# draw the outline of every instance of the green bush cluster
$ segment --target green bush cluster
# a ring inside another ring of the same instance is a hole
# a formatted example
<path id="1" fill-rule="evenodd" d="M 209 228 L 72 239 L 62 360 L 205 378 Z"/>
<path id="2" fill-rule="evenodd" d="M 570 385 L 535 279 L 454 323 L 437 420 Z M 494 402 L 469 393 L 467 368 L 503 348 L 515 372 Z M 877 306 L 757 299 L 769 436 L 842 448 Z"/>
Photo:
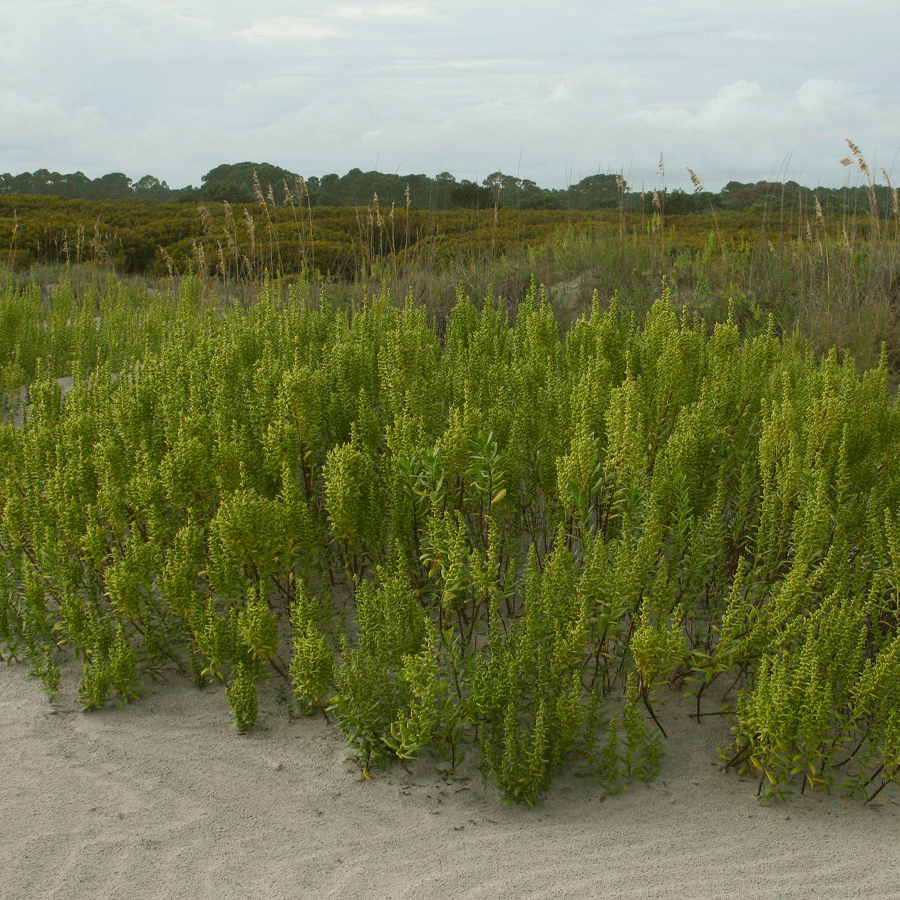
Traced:
<path id="1" fill-rule="evenodd" d="M 816 357 L 800 339 L 780 340 L 773 328 L 743 336 L 733 316 L 714 326 L 679 310 L 667 290 L 640 321 L 614 297 L 606 309 L 599 300 L 563 334 L 545 291 L 533 282 L 513 321 L 489 297 L 477 305 L 462 287 L 446 322 L 430 322 L 426 308 L 383 291 L 347 308 L 316 302 L 304 283 L 285 296 L 268 285 L 248 307 L 215 305 L 190 278 L 177 294 L 153 296 L 110 283 L 105 294 L 75 294 L 66 282 L 46 301 L 36 288 L 8 286 L 0 301 L 4 390 L 30 389 L 24 425 L 0 424 L 0 640 L 8 657 L 26 659 L 49 693 L 59 689 L 61 653 L 73 652 L 82 664 L 79 698 L 86 709 L 138 697 L 146 674 L 173 663 L 197 682 L 222 681 L 236 727 L 253 728 L 261 679 L 281 679 L 300 708 L 332 715 L 364 769 L 428 753 L 452 769 L 470 751 L 507 799 L 534 803 L 564 766 L 578 766 L 612 790 L 658 771 L 665 724 L 653 707 L 662 691 L 687 688 L 735 723 L 725 765 L 757 773 L 765 797 L 840 785 L 871 798 L 900 775 L 900 420 L 888 397 L 886 362 L 860 376 L 851 358 Z M 63 401 L 56 377 L 72 374 L 75 385 Z"/>

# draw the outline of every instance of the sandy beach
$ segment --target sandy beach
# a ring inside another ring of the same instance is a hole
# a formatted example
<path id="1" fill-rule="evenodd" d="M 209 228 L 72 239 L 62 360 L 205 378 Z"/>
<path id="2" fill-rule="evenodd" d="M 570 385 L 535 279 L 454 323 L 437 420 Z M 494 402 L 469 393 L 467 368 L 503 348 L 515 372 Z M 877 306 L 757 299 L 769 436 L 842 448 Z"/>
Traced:
<path id="1" fill-rule="evenodd" d="M 591 780 L 570 774 L 557 779 L 548 797 L 531 808 L 507 805 L 468 760 L 453 778 L 442 776 L 428 760 L 375 773 L 368 781 L 349 758 L 339 731 L 320 717 L 290 719 L 274 688 L 262 699 L 260 723 L 250 735 L 240 735 L 229 723 L 223 688 L 198 689 L 174 672 L 149 683 L 141 701 L 84 714 L 77 703 L 75 667 L 66 668 L 61 691 L 50 700 L 24 664 L 0 665 L 1 772 L 0 777 L 0 897 L 21 900 L 193 898 L 197 900 L 401 898 L 679 898 L 900 898 L 900 807 L 887 790 L 872 806 L 827 795 L 806 795 L 762 808 L 756 800 L 756 783 L 721 770 L 714 748 L 728 739 L 727 723 L 720 718 L 691 719 L 689 702 L 673 696 L 659 706 L 667 738 L 661 775 L 649 785 L 638 782 L 610 797 Z"/>

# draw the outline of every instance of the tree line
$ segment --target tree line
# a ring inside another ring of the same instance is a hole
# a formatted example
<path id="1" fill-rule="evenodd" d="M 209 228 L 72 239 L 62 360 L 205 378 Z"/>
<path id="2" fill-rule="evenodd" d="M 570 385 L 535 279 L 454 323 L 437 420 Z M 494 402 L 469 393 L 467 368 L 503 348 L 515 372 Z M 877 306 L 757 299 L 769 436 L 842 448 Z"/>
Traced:
<path id="1" fill-rule="evenodd" d="M 894 198 L 892 187 L 881 185 L 810 189 L 793 181 L 744 183 L 731 181 L 718 192 L 706 191 L 695 181 L 696 191 L 663 188 L 634 190 L 620 174 L 594 174 L 564 189 L 543 188 L 531 180 L 495 172 L 479 183 L 443 172 L 433 177 L 422 174 L 401 175 L 351 169 L 347 174 L 304 177 L 268 163 L 245 162 L 219 165 L 202 177 L 200 185 L 174 188 L 149 173 L 136 181 L 122 173 L 110 173 L 92 180 L 81 172 L 66 175 L 41 169 L 33 173 L 0 174 L 0 194 L 50 196 L 76 200 L 109 201 L 131 199 L 192 203 L 205 202 L 253 203 L 263 198 L 274 207 L 300 204 L 315 207 L 368 206 L 376 196 L 381 206 L 439 210 L 506 208 L 524 210 L 619 210 L 677 215 L 709 213 L 713 211 L 763 211 L 770 208 L 813 208 L 817 202 L 825 213 L 868 210 L 873 200 L 881 214 L 890 215 Z"/>

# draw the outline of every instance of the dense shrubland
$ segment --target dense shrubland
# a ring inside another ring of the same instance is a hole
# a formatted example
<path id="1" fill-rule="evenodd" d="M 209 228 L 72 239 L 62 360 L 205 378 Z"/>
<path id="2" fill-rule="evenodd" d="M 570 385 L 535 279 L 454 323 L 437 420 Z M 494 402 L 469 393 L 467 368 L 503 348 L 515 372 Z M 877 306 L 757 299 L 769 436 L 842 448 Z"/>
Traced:
<path id="1" fill-rule="evenodd" d="M 541 247 L 560 230 L 602 240 L 645 240 L 648 229 L 665 238 L 665 252 L 701 251 L 715 227 L 723 244 L 733 248 L 757 243 L 761 231 L 768 231 L 765 213 L 726 213 L 716 221 L 709 215 L 653 217 L 652 203 L 647 211 L 521 210 L 513 208 L 434 210 L 385 205 L 370 196 L 366 205 L 355 207 L 310 207 L 303 196 L 288 190 L 293 203 L 275 206 L 264 197 L 251 203 L 208 200 L 197 204 L 163 203 L 133 199 L 103 202 L 0 194 L 0 258 L 10 270 L 27 271 L 34 266 L 98 264 L 124 275 L 153 276 L 209 274 L 223 281 L 259 281 L 265 273 L 353 281 L 367 278 L 375 270 L 396 271 L 413 263 L 426 268 L 459 259 L 482 265 L 486 260 Z M 830 219 L 830 235 L 840 236 L 840 219 Z"/>
<path id="2" fill-rule="evenodd" d="M 246 163 L 220 166 L 203 176 L 203 188 L 173 191 L 150 175 L 135 184 L 119 172 L 92 181 L 81 173 L 65 176 L 41 170 L 36 174 L 0 175 L 0 242 L 6 249 L 6 267 L 21 272 L 37 265 L 100 263 L 126 275 L 212 275 L 226 283 L 286 275 L 365 282 L 374 274 L 443 267 L 452 260 L 474 264 L 535 251 L 563 229 L 599 244 L 644 242 L 652 250 L 653 274 L 675 274 L 684 256 L 704 251 L 713 232 L 717 252 L 728 249 L 744 262 L 751 249 L 806 256 L 813 245 L 821 252 L 857 254 L 861 243 L 870 248 L 899 235 L 900 201 L 885 169 L 880 184 L 857 146 L 847 140 L 851 155 L 840 161 L 862 177 L 861 185 L 811 190 L 794 183 L 727 184 L 717 195 L 706 191 L 696 174 L 688 168 L 694 192 L 667 191 L 662 156 L 657 187 L 633 191 L 621 175 L 594 174 L 560 192 L 543 189 L 529 181 L 495 172 L 478 185 L 441 172 L 434 180 L 423 175 L 402 176 L 352 170 L 346 175 L 306 179 L 273 165 Z"/>
<path id="3" fill-rule="evenodd" d="M 248 162 L 218 165 L 201 177 L 201 185 L 173 188 L 151 174 L 134 181 L 123 173 L 110 173 L 92 180 L 81 172 L 65 174 L 40 169 L 32 173 L 0 174 L 0 195 L 47 197 L 94 201 L 144 200 L 156 202 L 253 204 L 258 193 L 266 195 L 272 206 L 290 205 L 290 192 L 301 193 L 313 207 L 365 207 L 376 194 L 383 205 L 431 210 L 508 208 L 518 210 L 624 210 L 643 213 L 649 206 L 649 197 L 656 193 L 657 207 L 663 214 L 678 215 L 704 213 L 710 210 L 759 211 L 790 207 L 811 209 L 817 200 L 826 213 L 858 212 L 874 200 L 882 215 L 890 215 L 893 187 L 885 171 L 881 185 L 870 175 L 864 186 L 818 187 L 814 190 L 792 181 L 729 182 L 718 192 L 707 191 L 690 168 L 692 191 L 665 186 L 665 162 L 661 155 L 658 168 L 658 184 L 645 190 L 627 182 L 622 173 L 596 173 L 560 189 L 541 187 L 531 180 L 494 171 L 479 183 L 444 172 L 437 175 L 384 173 L 353 168 L 344 175 L 304 176 L 271 164 Z M 864 159 L 856 144 L 847 142 L 852 155 L 842 162 L 852 167 Z"/>
<path id="4" fill-rule="evenodd" d="M 137 699 L 151 674 L 174 665 L 198 683 L 221 681 L 237 728 L 253 728 L 261 681 L 276 679 L 296 709 L 332 717 L 365 768 L 426 753 L 453 769 L 469 751 L 507 799 L 535 802 L 562 766 L 577 765 L 612 790 L 634 777 L 652 778 L 665 745 L 656 702 L 669 689 L 694 693 L 697 713 L 730 715 L 734 740 L 721 750 L 726 766 L 758 775 L 763 796 L 836 786 L 869 799 L 900 775 L 900 423 L 890 387 L 897 348 L 889 296 L 864 309 L 883 331 L 859 337 L 860 367 L 846 350 L 821 352 L 794 327 L 804 324 L 796 297 L 779 307 L 776 274 L 796 287 L 828 275 L 834 314 L 859 315 L 832 294 L 843 272 L 883 271 L 896 251 L 887 236 L 842 252 L 822 231 L 776 266 L 754 251 L 736 256 L 713 238 L 663 286 L 656 271 L 656 299 L 599 294 L 583 306 L 532 281 L 512 298 L 492 296 L 491 284 L 518 284 L 500 259 L 481 295 L 459 278 L 453 303 L 422 304 L 400 269 L 341 293 L 313 280 L 262 282 L 253 301 L 230 300 L 220 279 L 190 276 L 153 291 L 112 278 L 90 284 L 67 274 L 51 294 L 9 275 L 0 302 L 0 358 L 7 417 L 25 421 L 0 425 L 0 644 L 7 659 L 25 659 L 50 694 L 59 689 L 61 660 L 73 654 L 82 666 L 78 694 L 85 709 Z M 579 264 L 600 245 L 570 235 L 524 259 L 574 279 L 590 272 Z M 655 262 L 663 234 L 608 243 L 609 260 Z M 755 267 L 760 300 L 734 288 L 735 273 Z M 75 382 L 64 401 L 56 378 Z"/>

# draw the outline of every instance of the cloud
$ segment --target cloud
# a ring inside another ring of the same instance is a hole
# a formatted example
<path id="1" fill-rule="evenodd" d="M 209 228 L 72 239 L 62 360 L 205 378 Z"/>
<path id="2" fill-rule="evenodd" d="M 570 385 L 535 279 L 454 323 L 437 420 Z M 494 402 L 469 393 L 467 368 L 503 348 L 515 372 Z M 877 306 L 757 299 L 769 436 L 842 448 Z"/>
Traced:
<path id="1" fill-rule="evenodd" d="M 758 31 L 744 28 L 732 31 L 725 35 L 725 37 L 737 40 L 752 41 L 763 43 L 769 43 L 788 41 L 794 42 L 797 36 L 769 31 Z"/>
<path id="2" fill-rule="evenodd" d="M 706 100 L 695 113 L 679 106 L 665 105 L 655 109 L 641 109 L 629 114 L 627 118 L 659 126 L 670 126 L 685 132 L 700 133 L 722 137 L 735 134 L 766 133 L 782 126 L 801 111 L 799 103 L 784 92 L 772 90 L 765 91 L 758 83 L 745 80 L 739 80 L 719 89 L 715 96 Z"/>
<path id="3" fill-rule="evenodd" d="M 4 90 L 0 92 L 0 120 L 3 124 L 3 136 L 0 140 L 0 151 L 8 159 L 20 159 L 35 158 L 49 147 L 81 144 L 93 138 L 102 139 L 102 131 L 106 124 L 99 110 L 95 106 L 65 107 L 51 99 L 33 101 L 14 91 Z"/>
<path id="4" fill-rule="evenodd" d="M 524 71 L 541 68 L 536 61 L 513 57 L 505 58 L 460 58 L 443 60 L 403 58 L 393 59 L 383 67 L 386 71 L 399 72 L 408 75 L 420 74 L 432 79 L 435 73 L 462 70 L 466 71 L 512 69 Z"/>
<path id="5" fill-rule="evenodd" d="M 449 60 L 439 65 L 452 69 L 482 69 L 515 68 L 519 70 L 535 67 L 535 62 L 519 58 L 503 58 L 501 59 L 459 59 Z"/>
<path id="6" fill-rule="evenodd" d="M 872 14 L 848 17 L 838 0 L 764 0 L 749 19 L 744 8 L 705 0 L 684 0 L 675 7 L 660 0 L 637 0 L 628 17 L 611 18 L 588 0 L 570 0 L 566 12 L 536 0 L 490 5 L 471 0 L 326 0 L 316 5 L 276 0 L 63 0 L 0 2 L 0 155 L 5 169 L 29 172 L 41 167 L 92 174 L 123 170 L 135 178 L 148 171 L 176 186 L 196 182 L 205 171 L 222 162 L 256 158 L 310 175 L 359 167 L 452 173 L 480 180 L 489 171 L 511 170 L 549 186 L 601 171 L 623 171 L 631 184 L 654 183 L 660 150 L 665 153 L 670 185 L 691 166 L 712 190 L 718 181 L 762 179 L 788 155 L 796 181 L 847 177 L 836 161 L 846 153 L 845 136 L 857 141 L 870 159 L 878 152 L 889 165 L 897 148 L 897 67 L 890 28 L 871 29 Z"/>
<path id="7" fill-rule="evenodd" d="M 387 2 L 385 3 L 376 3 L 345 5 L 339 6 L 336 11 L 336 15 L 342 18 L 358 20 L 369 20 L 381 18 L 429 18 L 431 14 L 428 4 L 411 2 Z"/>
<path id="8" fill-rule="evenodd" d="M 269 19 L 257 22 L 248 28 L 234 32 L 235 36 L 254 43 L 269 43 L 282 41 L 313 40 L 339 36 L 339 32 L 329 24 L 306 18 L 291 17 Z"/>
<path id="9" fill-rule="evenodd" d="M 808 144 L 811 136 L 819 136 L 828 140 L 843 127 L 850 127 L 860 120 L 860 112 L 870 107 L 862 98 L 856 97 L 850 85 L 833 79 L 808 78 L 797 89 L 764 88 L 757 82 L 742 80 L 724 86 L 712 97 L 704 101 L 693 111 L 682 106 L 664 105 L 651 109 L 640 109 L 628 114 L 625 118 L 661 130 L 671 140 L 676 134 L 708 144 L 717 143 L 724 148 L 738 149 L 743 141 L 748 157 L 755 156 L 755 147 L 761 147 L 770 152 L 779 145 L 783 148 Z"/>
<path id="10" fill-rule="evenodd" d="M 796 92 L 796 96 L 803 110 L 814 118 L 820 120 L 829 118 L 843 108 L 851 104 L 852 94 L 850 87 L 844 83 L 829 79 L 810 78 L 806 80 Z"/>
<path id="11" fill-rule="evenodd" d="M 757 83 L 740 80 L 720 89 L 715 97 L 707 101 L 693 119 L 693 125 L 712 131 L 723 129 L 731 130 L 735 128 L 742 129 L 746 128 L 748 116 L 755 118 L 759 110 L 765 106 L 769 107 L 767 114 L 771 115 L 773 111 L 769 102 L 764 101 L 762 88 Z"/>
<path id="12" fill-rule="evenodd" d="M 627 115 L 627 119 L 659 126 L 684 126 L 690 123 L 692 116 L 687 109 L 666 106 L 656 110 L 638 110 Z"/>

